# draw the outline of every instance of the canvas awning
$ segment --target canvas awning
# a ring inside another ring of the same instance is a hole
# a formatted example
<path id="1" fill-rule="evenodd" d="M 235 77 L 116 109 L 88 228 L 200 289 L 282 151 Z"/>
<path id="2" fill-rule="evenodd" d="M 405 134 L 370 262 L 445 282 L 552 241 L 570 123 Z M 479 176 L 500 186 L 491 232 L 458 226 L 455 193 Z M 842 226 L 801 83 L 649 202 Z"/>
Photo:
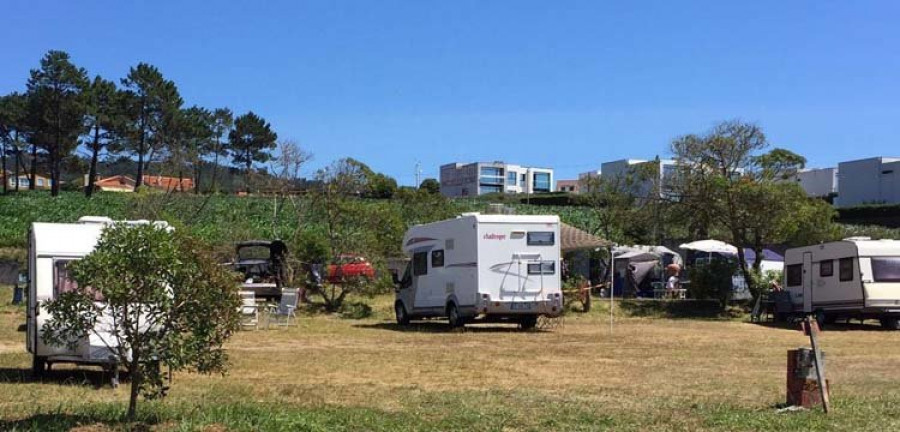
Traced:
<path id="1" fill-rule="evenodd" d="M 567 252 L 577 250 L 603 248 L 610 246 L 613 243 L 595 236 L 565 223 L 560 223 L 560 243 L 562 252 Z"/>
<path id="2" fill-rule="evenodd" d="M 718 253 L 732 255 L 737 255 L 737 247 L 721 241 L 709 239 L 710 240 L 701 240 L 689 243 L 681 244 L 679 247 L 683 249 L 709 253 Z"/>

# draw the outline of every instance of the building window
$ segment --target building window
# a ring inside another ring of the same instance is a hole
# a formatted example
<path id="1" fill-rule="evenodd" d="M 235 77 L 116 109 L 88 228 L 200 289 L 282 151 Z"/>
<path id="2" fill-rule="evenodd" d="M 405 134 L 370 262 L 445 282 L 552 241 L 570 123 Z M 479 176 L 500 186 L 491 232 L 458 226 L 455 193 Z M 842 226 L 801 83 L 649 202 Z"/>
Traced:
<path id="1" fill-rule="evenodd" d="M 431 259 L 433 268 L 438 267 L 444 267 L 444 250 L 435 250 L 431 252 Z"/>
<path id="2" fill-rule="evenodd" d="M 44 180 L 45 179 L 40 178 L 36 179 L 36 184 L 39 188 L 40 187 L 44 186 Z"/>
<path id="3" fill-rule="evenodd" d="M 533 186 L 533 190 L 536 192 L 550 192 L 551 188 L 550 184 L 551 180 L 551 177 L 549 173 L 534 173 Z"/>
<path id="4" fill-rule="evenodd" d="M 520 186 L 524 188 L 526 185 L 527 179 L 526 174 L 521 174 L 520 179 Z"/>
<path id="5" fill-rule="evenodd" d="M 413 275 L 416 276 L 427 275 L 427 259 L 428 255 L 427 252 L 419 252 L 413 254 Z"/>
<path id="6" fill-rule="evenodd" d="M 499 185 L 488 185 L 482 184 L 480 187 L 480 193 L 482 194 L 495 193 L 500 193 L 503 191 L 503 187 Z"/>
<path id="7" fill-rule="evenodd" d="M 511 186 L 516 186 L 518 177 L 517 172 L 513 171 L 509 171 L 507 174 L 507 184 Z"/>
<path id="8" fill-rule="evenodd" d="M 787 286 L 791 287 L 796 286 L 801 286 L 803 278 L 802 275 L 803 273 L 802 264 L 797 264 L 793 265 L 788 265 L 786 271 L 786 280 Z"/>
<path id="9" fill-rule="evenodd" d="M 527 232 L 527 245 L 532 246 L 550 246 L 554 245 L 555 241 L 555 232 Z"/>
<path id="10" fill-rule="evenodd" d="M 494 167 L 481 167 L 480 172 L 480 178 L 479 180 L 481 184 L 496 185 L 504 185 L 504 174 L 502 168 Z"/>
<path id="11" fill-rule="evenodd" d="M 826 261 L 822 261 L 819 265 L 819 269 L 820 277 L 829 277 L 833 275 L 833 260 Z"/>
<path id="12" fill-rule="evenodd" d="M 850 281 L 854 280 L 854 274 L 853 276 L 854 268 L 854 258 L 843 258 L 839 260 L 839 277 L 840 281 Z"/>

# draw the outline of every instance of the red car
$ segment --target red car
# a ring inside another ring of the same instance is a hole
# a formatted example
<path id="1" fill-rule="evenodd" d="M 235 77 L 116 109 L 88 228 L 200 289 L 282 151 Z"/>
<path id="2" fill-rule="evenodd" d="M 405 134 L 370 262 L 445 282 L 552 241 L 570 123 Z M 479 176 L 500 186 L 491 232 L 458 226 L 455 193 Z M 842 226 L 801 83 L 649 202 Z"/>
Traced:
<path id="1" fill-rule="evenodd" d="M 337 264 L 331 264 L 327 266 L 326 273 L 327 281 L 331 283 L 339 283 L 346 278 L 362 277 L 371 280 L 375 278 L 375 270 L 371 263 L 363 257 L 355 255 L 340 255 L 337 260 Z"/>

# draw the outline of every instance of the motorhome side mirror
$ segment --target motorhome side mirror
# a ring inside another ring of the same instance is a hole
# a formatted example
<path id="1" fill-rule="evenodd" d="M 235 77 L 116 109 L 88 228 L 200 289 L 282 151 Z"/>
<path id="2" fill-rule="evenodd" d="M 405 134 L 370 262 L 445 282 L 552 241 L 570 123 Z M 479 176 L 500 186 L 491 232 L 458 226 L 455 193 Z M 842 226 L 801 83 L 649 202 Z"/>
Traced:
<path id="1" fill-rule="evenodd" d="M 390 271 L 392 280 L 395 285 L 400 285 L 401 283 L 401 281 L 396 270 L 392 270 Z"/>

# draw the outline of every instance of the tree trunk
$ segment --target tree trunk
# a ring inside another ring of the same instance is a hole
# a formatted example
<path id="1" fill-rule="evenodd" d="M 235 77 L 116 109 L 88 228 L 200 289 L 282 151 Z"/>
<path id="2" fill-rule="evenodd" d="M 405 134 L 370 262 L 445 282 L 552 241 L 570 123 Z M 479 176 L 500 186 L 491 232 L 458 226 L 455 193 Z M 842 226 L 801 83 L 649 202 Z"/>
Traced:
<path id="1" fill-rule="evenodd" d="M 216 147 L 214 159 L 214 163 L 212 169 L 210 189 L 211 194 L 216 192 L 216 185 L 218 166 L 218 162 L 221 145 L 217 137 L 216 143 Z"/>
<path id="2" fill-rule="evenodd" d="M 136 411 L 142 377 L 137 360 L 137 356 L 133 356 L 130 369 L 131 381 L 129 404 L 127 415 L 126 417 L 129 422 L 133 422 L 136 416 Z"/>
<path id="3" fill-rule="evenodd" d="M 51 196 L 56 197 L 59 193 L 59 189 L 61 157 L 60 150 L 59 146 L 55 146 L 50 153 L 51 165 Z"/>
<path id="4" fill-rule="evenodd" d="M 138 164 L 137 174 L 135 180 L 135 185 L 134 190 L 138 191 L 143 182 L 144 164 L 144 140 L 143 134 L 139 146 L 138 155 L 138 159 L 137 166 Z"/>
<path id="5" fill-rule="evenodd" d="M 5 141 L 2 142 L 4 143 L 0 152 L 0 158 L 2 158 L 2 163 L 3 191 L 4 195 L 8 193 L 8 177 L 6 167 L 7 169 L 7 159 L 6 155 L 7 151 Z"/>
<path id="6" fill-rule="evenodd" d="M 15 191 L 19 193 L 19 185 L 20 165 L 22 164 L 21 157 L 20 149 L 18 145 L 18 132 L 16 132 L 16 135 L 14 149 L 15 168 L 14 166 L 15 176 Z"/>
<path id="7" fill-rule="evenodd" d="M 37 144 L 33 142 L 32 147 L 32 154 L 30 174 L 29 190 L 34 190 L 35 188 L 37 167 Z"/>
<path id="8" fill-rule="evenodd" d="M 94 139 L 88 178 L 85 188 L 85 195 L 88 199 L 91 197 L 94 190 L 94 186 L 97 174 L 97 167 L 99 151 L 99 127 L 95 127 Z"/>

